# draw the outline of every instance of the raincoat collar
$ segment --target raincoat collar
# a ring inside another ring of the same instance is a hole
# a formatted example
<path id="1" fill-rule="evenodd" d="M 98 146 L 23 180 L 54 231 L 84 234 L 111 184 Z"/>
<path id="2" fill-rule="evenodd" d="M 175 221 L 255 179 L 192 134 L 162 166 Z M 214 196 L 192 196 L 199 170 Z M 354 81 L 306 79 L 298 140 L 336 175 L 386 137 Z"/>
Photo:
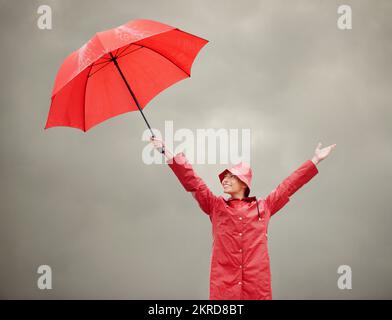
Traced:
<path id="1" fill-rule="evenodd" d="M 256 199 L 256 197 L 254 196 L 250 196 L 252 197 L 245 197 L 240 200 L 242 201 L 251 202 L 251 201 L 255 201 Z M 225 199 L 227 202 L 235 200 L 239 200 L 241 199 L 235 198 L 229 197 L 231 198 Z"/>
<path id="2" fill-rule="evenodd" d="M 256 196 L 253 196 L 249 197 L 245 197 L 240 200 L 241 199 L 235 198 L 230 197 L 229 199 L 225 199 L 226 202 L 235 201 L 233 200 L 238 200 L 248 202 L 256 201 L 258 216 L 259 220 L 261 220 L 260 210 L 259 207 L 258 202 Z"/>

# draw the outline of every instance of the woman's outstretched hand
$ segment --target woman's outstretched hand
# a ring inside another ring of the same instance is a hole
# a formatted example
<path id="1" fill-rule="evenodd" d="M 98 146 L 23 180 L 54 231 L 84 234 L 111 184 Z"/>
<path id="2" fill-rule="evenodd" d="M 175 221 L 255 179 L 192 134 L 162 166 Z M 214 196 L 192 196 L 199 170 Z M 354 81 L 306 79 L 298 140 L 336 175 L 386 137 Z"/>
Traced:
<path id="1" fill-rule="evenodd" d="M 331 152 L 334 147 L 335 149 L 336 144 L 331 145 L 323 148 L 321 148 L 321 142 L 319 142 L 315 150 L 315 152 L 313 158 L 310 160 L 316 165 L 321 161 L 327 157 Z"/>
<path id="2" fill-rule="evenodd" d="M 167 159 L 171 159 L 173 156 L 172 152 L 166 147 L 164 141 L 160 140 L 155 137 L 151 137 L 150 140 L 153 145 L 153 147 L 161 153 L 161 150 L 164 150 L 164 153 Z"/>

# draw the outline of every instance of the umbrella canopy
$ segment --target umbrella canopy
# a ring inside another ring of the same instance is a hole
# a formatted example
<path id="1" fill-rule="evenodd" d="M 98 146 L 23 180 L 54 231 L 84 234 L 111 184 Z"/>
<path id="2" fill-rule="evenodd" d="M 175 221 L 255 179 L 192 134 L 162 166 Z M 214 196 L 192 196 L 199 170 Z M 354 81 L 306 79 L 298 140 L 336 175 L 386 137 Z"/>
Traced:
<path id="1" fill-rule="evenodd" d="M 69 55 L 62 64 L 57 74 L 52 93 L 51 104 L 45 128 L 60 126 L 67 126 L 79 129 L 85 132 L 100 123 L 112 117 L 128 112 L 139 110 L 153 135 L 151 128 L 142 111 L 149 101 L 165 89 L 177 82 L 191 76 L 191 67 L 199 51 L 209 41 L 179 29 L 156 21 L 139 19 L 131 21 L 116 28 L 97 33 L 83 46 Z"/>

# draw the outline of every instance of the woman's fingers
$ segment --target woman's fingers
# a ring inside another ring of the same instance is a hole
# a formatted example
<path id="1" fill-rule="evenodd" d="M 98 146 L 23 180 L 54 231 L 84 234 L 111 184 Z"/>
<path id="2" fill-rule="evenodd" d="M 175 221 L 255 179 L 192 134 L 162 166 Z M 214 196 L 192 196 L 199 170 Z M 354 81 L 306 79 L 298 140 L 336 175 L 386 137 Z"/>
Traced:
<path id="1" fill-rule="evenodd" d="M 164 146 L 164 144 L 162 140 L 158 139 L 155 137 L 150 137 L 151 142 L 156 149 L 163 148 Z"/>
<path id="2" fill-rule="evenodd" d="M 325 147 L 331 150 L 336 146 L 336 145 L 337 144 L 333 144 L 327 147 Z"/>
<path id="3" fill-rule="evenodd" d="M 158 147 L 162 145 L 162 143 L 155 141 L 153 143 L 155 147 Z"/>
<path id="4" fill-rule="evenodd" d="M 151 141 L 161 143 L 163 143 L 163 141 L 159 139 L 158 139 L 155 137 L 151 137 Z"/>

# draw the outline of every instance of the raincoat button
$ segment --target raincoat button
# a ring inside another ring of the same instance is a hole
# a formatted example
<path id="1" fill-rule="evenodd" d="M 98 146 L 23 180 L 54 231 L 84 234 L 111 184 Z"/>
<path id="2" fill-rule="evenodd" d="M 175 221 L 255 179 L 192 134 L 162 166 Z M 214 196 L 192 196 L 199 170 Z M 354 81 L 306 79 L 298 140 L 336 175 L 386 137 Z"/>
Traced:
<path id="1" fill-rule="evenodd" d="M 242 220 L 242 217 L 239 217 L 239 220 Z"/>
<path id="2" fill-rule="evenodd" d="M 240 236 L 242 236 L 242 233 L 239 233 Z"/>
<path id="3" fill-rule="evenodd" d="M 242 265 L 240 265 L 240 268 L 242 268 Z"/>
<path id="4" fill-rule="evenodd" d="M 243 283 L 241 281 L 237 283 L 240 285 Z"/>
<path id="5" fill-rule="evenodd" d="M 242 252 L 242 249 L 239 249 L 239 252 Z"/>

